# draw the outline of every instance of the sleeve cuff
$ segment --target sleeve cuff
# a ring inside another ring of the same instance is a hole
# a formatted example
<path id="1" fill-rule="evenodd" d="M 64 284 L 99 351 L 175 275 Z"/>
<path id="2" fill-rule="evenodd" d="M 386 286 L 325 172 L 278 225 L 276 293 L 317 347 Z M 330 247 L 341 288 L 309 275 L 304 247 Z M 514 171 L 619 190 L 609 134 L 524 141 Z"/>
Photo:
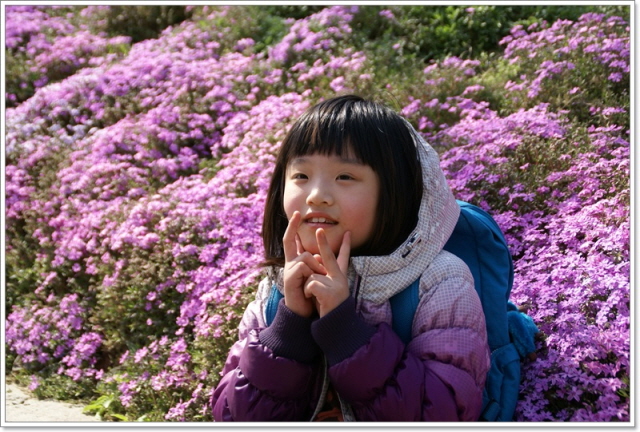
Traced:
<path id="1" fill-rule="evenodd" d="M 311 324 L 314 318 L 306 318 L 298 315 L 285 306 L 283 298 L 279 303 L 277 311 L 273 321 L 270 326 L 262 330 L 259 334 L 259 339 L 261 343 L 273 351 L 275 355 L 298 361 L 304 363 L 311 363 L 321 351 L 311 335 Z"/>
<path id="2" fill-rule="evenodd" d="M 330 366 L 334 365 L 351 356 L 361 347 L 367 344 L 377 330 L 377 328 L 366 323 L 359 317 L 355 311 L 355 299 L 350 297 L 328 314 L 312 323 L 311 330 L 313 337 L 326 356 Z"/>

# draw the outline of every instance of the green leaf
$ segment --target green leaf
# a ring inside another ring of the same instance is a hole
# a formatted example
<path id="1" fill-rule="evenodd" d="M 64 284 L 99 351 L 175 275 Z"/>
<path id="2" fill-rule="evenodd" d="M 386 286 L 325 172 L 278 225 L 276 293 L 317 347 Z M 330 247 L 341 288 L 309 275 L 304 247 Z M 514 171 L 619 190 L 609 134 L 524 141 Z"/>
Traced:
<path id="1" fill-rule="evenodd" d="M 103 395 L 89 405 L 86 406 L 83 410 L 83 412 L 87 412 L 96 411 L 100 412 L 105 410 L 110 405 L 113 400 L 113 395 Z"/>
<path id="2" fill-rule="evenodd" d="M 128 422 L 129 421 L 127 417 L 123 415 L 119 414 L 111 414 L 111 416 L 122 421 Z"/>
<path id="3" fill-rule="evenodd" d="M 83 413 L 90 413 L 94 411 L 98 411 L 103 407 L 100 405 L 93 404 L 91 405 L 85 406 L 83 409 Z"/>

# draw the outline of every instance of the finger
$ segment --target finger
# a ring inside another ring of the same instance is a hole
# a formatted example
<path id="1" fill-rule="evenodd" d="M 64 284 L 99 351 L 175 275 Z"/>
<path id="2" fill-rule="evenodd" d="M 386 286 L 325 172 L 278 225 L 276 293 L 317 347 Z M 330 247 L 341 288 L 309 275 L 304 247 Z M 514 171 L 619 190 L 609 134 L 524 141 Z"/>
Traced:
<path id="1" fill-rule="evenodd" d="M 350 253 L 351 241 L 351 233 L 348 231 L 344 233 L 344 234 L 342 243 L 339 252 L 337 259 L 338 265 L 342 273 L 346 275 L 348 270 L 349 264 Z"/>
<path id="2" fill-rule="evenodd" d="M 311 282 L 314 278 L 313 274 L 310 277 L 306 279 L 303 288 L 303 292 L 306 298 L 311 298 L 315 297 L 314 293 L 313 292 L 313 286 Z"/>
<path id="3" fill-rule="evenodd" d="M 283 248 L 285 256 L 285 261 L 291 261 L 296 258 L 298 254 L 296 253 L 297 249 L 296 239 L 297 231 L 301 221 L 301 215 L 299 211 L 295 211 L 290 220 L 286 230 L 283 237 Z"/>
<path id="4" fill-rule="evenodd" d="M 300 238 L 298 234 L 296 233 L 295 239 L 297 250 L 298 255 L 300 255 L 304 253 L 305 251 Z"/>
<path id="5" fill-rule="evenodd" d="M 316 232 L 316 238 L 318 246 L 323 263 L 324 267 L 326 268 L 329 275 L 335 275 L 342 271 L 341 270 L 338 264 L 335 256 L 329 244 L 327 239 L 326 234 L 322 228 L 319 228 Z"/>
<path id="6" fill-rule="evenodd" d="M 315 263 L 313 259 L 309 260 L 306 255 L 311 255 L 309 254 L 304 255 L 306 251 L 305 251 L 300 238 L 298 234 L 296 234 L 296 243 L 297 247 L 298 257 L 304 256 L 302 260 L 315 272 L 325 275 L 327 274 L 326 270 L 323 265 L 321 258 L 319 260 L 320 255 L 316 254 L 311 257 L 315 259 Z"/>
<path id="7" fill-rule="evenodd" d="M 299 255 L 297 259 L 304 263 L 315 273 L 326 275 L 327 271 L 325 267 L 320 263 L 318 261 L 314 256 L 307 252 L 306 252 L 301 255 Z"/>
<path id="8" fill-rule="evenodd" d="M 314 274 L 314 272 L 306 263 L 302 262 L 298 262 L 293 268 L 293 270 L 298 272 L 302 275 L 304 279 L 306 279 Z"/>
<path id="9" fill-rule="evenodd" d="M 307 298 L 315 297 L 317 300 L 317 295 L 319 294 L 318 289 L 326 285 L 327 281 L 326 276 L 322 276 L 315 274 L 317 275 L 311 275 L 306 281 L 304 287 L 304 293 Z"/>
<path id="10" fill-rule="evenodd" d="M 303 289 L 304 294 L 307 299 L 312 299 L 316 301 L 318 300 L 316 299 L 315 294 L 314 295 L 312 286 L 310 286 L 307 280 Z"/>

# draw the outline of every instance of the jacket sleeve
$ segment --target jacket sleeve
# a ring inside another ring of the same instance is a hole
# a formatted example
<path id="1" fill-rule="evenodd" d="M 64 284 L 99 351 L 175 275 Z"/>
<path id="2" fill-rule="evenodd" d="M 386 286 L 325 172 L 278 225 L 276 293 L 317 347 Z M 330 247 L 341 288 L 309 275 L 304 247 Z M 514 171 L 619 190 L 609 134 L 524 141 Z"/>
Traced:
<path id="1" fill-rule="evenodd" d="M 258 302 L 252 302 L 245 312 L 240 327 L 240 340 L 232 347 L 222 372 L 223 376 L 213 393 L 211 402 L 214 421 L 293 421 L 308 420 L 312 414 L 314 379 L 320 366 L 319 349 L 313 340 L 310 331 L 311 320 L 298 316 L 287 308 L 281 300 L 273 323 L 267 328 L 258 328 L 260 308 Z"/>
<path id="2" fill-rule="evenodd" d="M 466 278 L 449 278 L 432 287 L 429 297 L 423 295 L 414 319 L 412 340 L 406 347 L 386 322 L 370 327 L 355 311 L 355 300 L 349 299 L 329 314 L 312 325 L 313 336 L 328 358 L 330 379 L 337 391 L 350 404 L 358 421 L 477 421 L 482 405 L 482 391 L 490 362 L 484 318 L 481 305 L 473 286 Z"/>

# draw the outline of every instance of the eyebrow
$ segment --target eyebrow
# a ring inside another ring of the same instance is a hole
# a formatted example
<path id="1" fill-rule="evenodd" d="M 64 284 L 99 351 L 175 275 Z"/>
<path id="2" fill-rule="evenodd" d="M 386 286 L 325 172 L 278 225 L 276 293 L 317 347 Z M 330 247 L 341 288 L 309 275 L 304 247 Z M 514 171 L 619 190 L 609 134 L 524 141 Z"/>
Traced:
<path id="1" fill-rule="evenodd" d="M 341 156 L 342 157 L 339 157 L 341 163 L 355 165 L 365 165 L 365 163 L 358 159 Z M 310 159 L 303 157 L 297 157 L 293 159 L 292 159 L 290 163 L 292 165 L 310 163 Z"/>

